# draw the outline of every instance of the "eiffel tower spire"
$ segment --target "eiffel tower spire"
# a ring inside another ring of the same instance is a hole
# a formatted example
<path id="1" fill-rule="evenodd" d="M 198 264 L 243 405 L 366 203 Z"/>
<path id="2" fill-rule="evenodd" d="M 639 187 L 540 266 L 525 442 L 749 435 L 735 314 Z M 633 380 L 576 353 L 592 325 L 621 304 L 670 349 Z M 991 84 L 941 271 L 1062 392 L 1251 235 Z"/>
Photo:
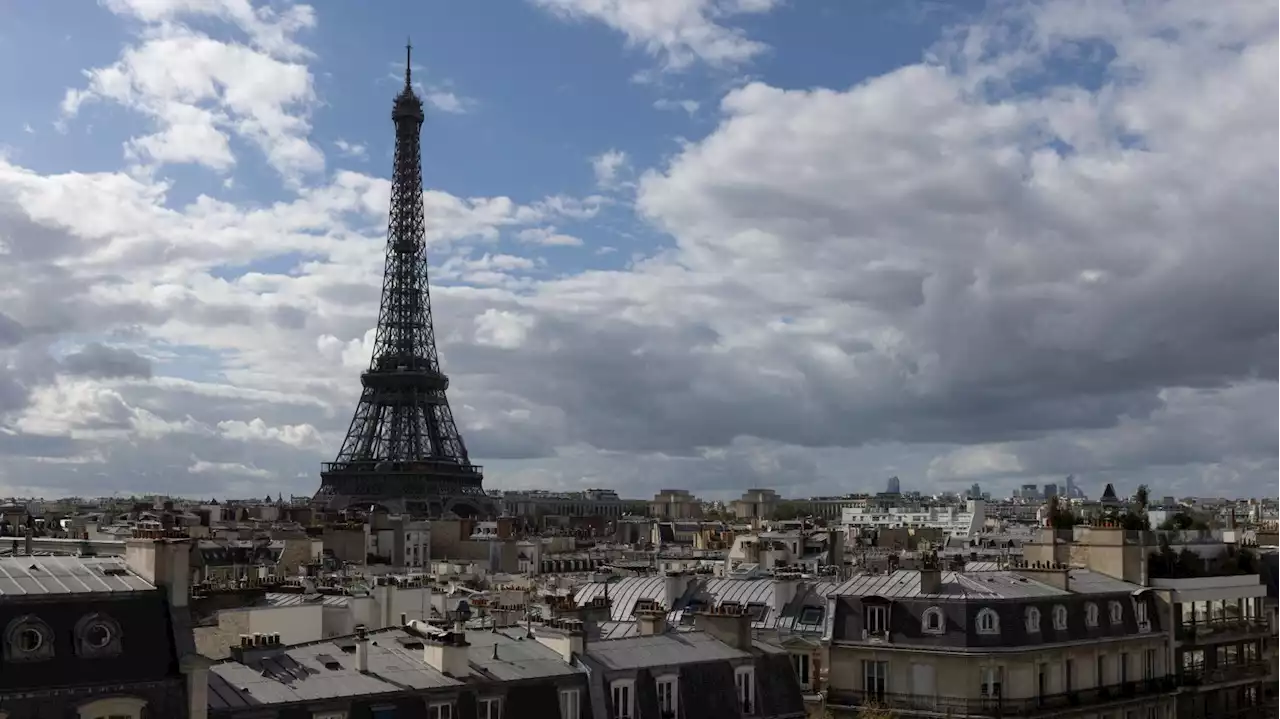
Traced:
<path id="1" fill-rule="evenodd" d="M 435 339 L 429 289 L 422 194 L 420 133 L 424 118 L 423 106 L 411 83 L 411 45 L 406 46 L 405 86 L 394 100 L 395 151 L 383 287 L 372 358 L 368 369 L 361 374 L 362 395 L 335 461 L 324 465 L 316 503 L 334 511 L 353 505 L 379 505 L 391 511 L 422 516 L 436 516 L 449 511 L 464 515 L 492 515 L 494 506 L 482 489 L 482 468 L 471 464 L 447 400 L 448 377 L 441 370 Z"/>

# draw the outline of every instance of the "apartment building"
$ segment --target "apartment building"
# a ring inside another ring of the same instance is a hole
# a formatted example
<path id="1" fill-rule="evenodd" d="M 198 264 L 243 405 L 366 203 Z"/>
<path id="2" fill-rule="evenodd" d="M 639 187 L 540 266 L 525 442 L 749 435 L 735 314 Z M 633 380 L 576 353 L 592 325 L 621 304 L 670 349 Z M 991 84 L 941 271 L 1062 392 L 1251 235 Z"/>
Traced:
<path id="1" fill-rule="evenodd" d="M 1178 687 L 1177 719 L 1273 717 L 1277 714 L 1275 661 L 1276 629 L 1268 614 L 1268 588 L 1262 577 L 1263 559 L 1257 549 L 1213 540 L 1202 533 L 1127 531 L 1106 521 L 1065 532 L 1045 530 L 1037 540 L 1023 545 L 1025 560 L 1044 563 L 1070 563 L 1138 586 L 1157 602 L 1153 619 L 1166 629 L 1166 648 L 1171 674 Z"/>
<path id="2" fill-rule="evenodd" d="M 935 564 L 922 569 L 858 576 L 838 587 L 829 598 L 827 707 L 834 717 L 855 716 L 869 706 L 883 707 L 902 717 L 970 716 L 975 717 L 1096 717 L 1100 719 L 1174 719 L 1175 690 L 1167 657 L 1168 632 L 1157 616 L 1155 595 L 1139 586 L 1080 569 L 1029 566 L 997 571 L 967 572 L 958 566 L 946 571 Z"/>

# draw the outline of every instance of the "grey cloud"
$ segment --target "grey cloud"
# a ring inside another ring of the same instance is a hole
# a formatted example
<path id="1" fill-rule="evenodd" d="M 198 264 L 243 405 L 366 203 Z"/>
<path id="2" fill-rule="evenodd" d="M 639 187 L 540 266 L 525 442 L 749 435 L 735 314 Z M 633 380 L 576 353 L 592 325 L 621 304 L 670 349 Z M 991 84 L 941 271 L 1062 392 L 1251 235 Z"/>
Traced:
<path id="1" fill-rule="evenodd" d="M 150 360 L 127 348 L 111 347 L 95 342 L 85 346 L 78 351 L 66 356 L 62 362 L 64 370 L 70 374 L 98 378 L 121 378 L 126 377 L 149 378 L 152 374 L 152 364 Z"/>

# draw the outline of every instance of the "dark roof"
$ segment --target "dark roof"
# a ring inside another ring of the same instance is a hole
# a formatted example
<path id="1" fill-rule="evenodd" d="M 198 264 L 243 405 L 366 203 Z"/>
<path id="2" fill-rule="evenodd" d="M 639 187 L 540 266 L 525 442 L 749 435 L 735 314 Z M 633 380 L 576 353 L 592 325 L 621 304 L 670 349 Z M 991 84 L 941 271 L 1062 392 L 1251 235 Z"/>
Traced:
<path id="1" fill-rule="evenodd" d="M 1106 485 L 1100 501 L 1118 501 L 1117 495 L 1112 484 L 1108 483 Z"/>

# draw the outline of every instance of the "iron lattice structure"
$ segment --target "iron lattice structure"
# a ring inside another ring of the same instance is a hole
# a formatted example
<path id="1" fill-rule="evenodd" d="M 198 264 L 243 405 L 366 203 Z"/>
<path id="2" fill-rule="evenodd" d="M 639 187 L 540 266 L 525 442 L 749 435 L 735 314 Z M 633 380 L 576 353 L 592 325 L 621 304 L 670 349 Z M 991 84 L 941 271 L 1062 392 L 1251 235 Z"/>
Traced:
<path id="1" fill-rule="evenodd" d="M 424 119 L 423 104 L 412 88 L 410 62 L 406 57 L 405 86 L 395 100 L 392 114 L 396 135 L 393 178 L 383 286 L 373 354 L 368 370 L 361 374 L 362 395 L 336 460 L 323 466 L 321 487 L 315 501 L 330 510 L 355 505 L 379 505 L 391 511 L 433 517 L 449 512 L 465 515 L 492 515 L 493 505 L 482 489 L 482 468 L 471 464 L 447 399 L 448 378 L 441 370 L 435 339 L 429 289 L 422 194 L 420 134 Z"/>

